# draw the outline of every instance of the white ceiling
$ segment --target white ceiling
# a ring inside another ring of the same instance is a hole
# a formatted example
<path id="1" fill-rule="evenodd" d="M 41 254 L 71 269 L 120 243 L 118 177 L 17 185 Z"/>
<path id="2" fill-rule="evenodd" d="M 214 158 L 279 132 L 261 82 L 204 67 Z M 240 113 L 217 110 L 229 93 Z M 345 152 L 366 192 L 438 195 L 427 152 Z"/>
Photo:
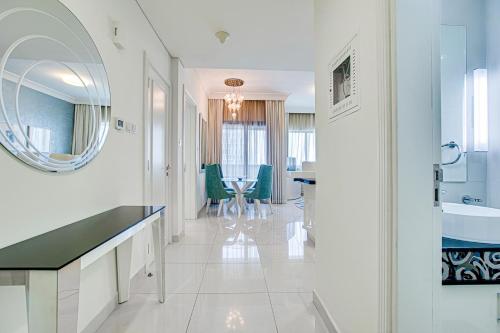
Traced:
<path id="1" fill-rule="evenodd" d="M 78 81 L 74 73 L 65 67 L 52 63 L 43 63 L 33 68 L 26 77 L 25 85 L 30 88 L 74 104 L 92 104 L 109 105 L 110 95 L 106 73 L 103 64 L 92 64 L 70 63 L 66 62 L 64 63 L 81 76 L 88 88 L 67 84 L 61 79 L 65 76 L 69 76 L 73 77 Z M 9 59 L 6 65 L 6 69 L 10 75 L 8 76 L 13 82 L 17 84 L 20 76 L 24 73 L 27 68 L 33 64 L 34 60 L 18 59 Z"/>
<path id="2" fill-rule="evenodd" d="M 242 94 L 248 99 L 265 99 L 267 96 L 271 98 L 286 97 L 286 104 L 287 108 L 297 110 L 312 111 L 315 103 L 314 84 L 314 73 L 307 71 L 282 71 L 260 70 L 212 69 L 196 69 L 205 88 L 210 97 L 221 97 L 230 90 L 224 84 L 225 79 L 231 77 L 235 77 L 243 79 L 246 82 L 242 88 Z"/>
<path id="3" fill-rule="evenodd" d="M 181 58 L 186 67 L 215 68 L 234 68 L 280 70 L 313 71 L 313 48 L 313 0 L 253 0 L 249 1 L 235 0 L 137 0 L 173 56 Z M 230 33 L 232 37 L 222 46 L 214 35 L 218 30 L 224 30 Z"/>

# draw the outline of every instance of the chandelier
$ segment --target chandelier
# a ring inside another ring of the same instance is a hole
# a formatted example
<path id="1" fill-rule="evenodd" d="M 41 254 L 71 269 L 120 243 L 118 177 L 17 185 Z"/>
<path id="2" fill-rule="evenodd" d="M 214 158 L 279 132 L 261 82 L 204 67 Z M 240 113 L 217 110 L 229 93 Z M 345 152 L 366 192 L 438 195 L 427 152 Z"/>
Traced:
<path id="1" fill-rule="evenodd" d="M 226 94 L 224 98 L 228 108 L 231 112 L 232 118 L 236 120 L 237 113 L 241 108 L 244 97 L 241 93 L 241 86 L 243 86 L 244 82 L 243 80 L 236 78 L 229 78 L 224 81 L 225 85 L 231 88 L 230 93 Z"/>

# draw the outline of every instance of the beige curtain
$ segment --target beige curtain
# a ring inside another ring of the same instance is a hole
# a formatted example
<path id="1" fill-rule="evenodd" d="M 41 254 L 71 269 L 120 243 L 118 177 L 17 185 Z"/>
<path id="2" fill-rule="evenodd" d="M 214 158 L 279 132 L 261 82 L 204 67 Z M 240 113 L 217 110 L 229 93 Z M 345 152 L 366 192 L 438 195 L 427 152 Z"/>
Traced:
<path id="1" fill-rule="evenodd" d="M 287 149 L 285 130 L 286 122 L 284 101 L 265 101 L 267 136 L 267 162 L 273 166 L 273 181 L 272 202 L 278 204 L 286 202 L 286 147 Z"/>
<path id="2" fill-rule="evenodd" d="M 207 152 L 207 164 L 221 163 L 222 157 L 222 128 L 223 124 L 224 100 L 220 99 L 208 99 L 208 129 Z"/>
<path id="3" fill-rule="evenodd" d="M 290 113 L 289 115 L 288 128 L 290 130 L 300 131 L 313 130 L 315 129 L 315 114 L 295 113 Z"/>
<path id="4" fill-rule="evenodd" d="M 261 100 L 244 100 L 240 110 L 236 112 L 237 117 L 233 119 L 231 110 L 228 108 L 226 103 L 224 103 L 224 110 L 223 123 L 249 123 L 264 124 L 266 119 L 265 116 L 265 101 Z"/>
<path id="5" fill-rule="evenodd" d="M 89 144 L 91 139 L 92 131 L 91 125 L 92 115 L 93 109 L 92 111 L 91 105 L 75 105 L 74 118 L 74 127 L 73 136 L 72 155 L 78 155 L 82 154 Z"/>

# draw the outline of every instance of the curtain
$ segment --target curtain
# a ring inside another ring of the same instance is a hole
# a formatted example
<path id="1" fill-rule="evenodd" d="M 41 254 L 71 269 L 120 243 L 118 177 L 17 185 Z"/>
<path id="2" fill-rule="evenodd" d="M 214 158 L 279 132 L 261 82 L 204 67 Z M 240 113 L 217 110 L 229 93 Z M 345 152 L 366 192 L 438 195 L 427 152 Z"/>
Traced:
<path id="1" fill-rule="evenodd" d="M 246 176 L 245 132 L 245 126 L 241 123 L 232 124 L 226 122 L 223 126 L 222 141 L 222 162 L 221 164 L 223 173 L 225 177 L 242 177 Z"/>
<path id="2" fill-rule="evenodd" d="M 286 182 L 286 139 L 285 130 L 286 126 L 284 101 L 265 101 L 266 113 L 267 141 L 267 162 L 273 166 L 273 182 L 272 203 L 285 203 L 286 199 L 286 190 L 285 186 Z"/>
<path id="3" fill-rule="evenodd" d="M 241 177 L 256 178 L 261 164 L 266 164 L 267 159 L 266 148 L 266 125 L 257 123 L 224 123 L 223 127 L 222 142 L 222 169 L 225 177 Z"/>
<path id="4" fill-rule="evenodd" d="M 231 110 L 228 108 L 226 103 L 224 103 L 224 112 L 223 119 L 224 123 L 242 123 L 240 122 L 249 123 L 255 123 L 264 124 L 266 119 L 265 116 L 265 101 L 259 100 L 244 100 L 239 111 L 236 112 L 236 118 L 233 118 Z"/>
<path id="5" fill-rule="evenodd" d="M 91 140 L 92 130 L 91 125 L 92 118 L 92 114 L 93 110 L 91 105 L 77 104 L 79 105 L 75 105 L 74 118 L 73 142 L 72 147 L 72 155 L 78 155 L 82 154 L 89 144 Z"/>
<path id="6" fill-rule="evenodd" d="M 314 128 L 315 118 L 314 114 L 288 114 L 288 164 L 287 168 L 290 170 L 301 170 L 302 162 L 307 161 L 316 161 L 315 146 L 315 126 Z"/>
<path id="7" fill-rule="evenodd" d="M 297 113 L 290 113 L 288 116 L 289 120 L 288 121 L 288 127 L 289 131 L 314 131 L 315 129 L 315 114 Z"/>
<path id="8" fill-rule="evenodd" d="M 224 101 L 225 100 L 219 99 L 208 99 L 208 129 L 207 152 L 207 156 L 206 158 L 207 164 L 222 163 L 222 136 Z"/>

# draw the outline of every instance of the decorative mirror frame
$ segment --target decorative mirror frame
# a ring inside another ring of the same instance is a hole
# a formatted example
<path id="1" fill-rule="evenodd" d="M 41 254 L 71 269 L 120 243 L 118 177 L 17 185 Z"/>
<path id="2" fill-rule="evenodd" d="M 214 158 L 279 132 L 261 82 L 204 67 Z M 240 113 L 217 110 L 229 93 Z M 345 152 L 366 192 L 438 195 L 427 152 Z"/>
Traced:
<path id="1" fill-rule="evenodd" d="M 33 33 L 18 39 L 11 44 L 1 56 L 0 65 L 0 110 L 4 118 L 7 131 L 0 131 L 3 147 L 14 156 L 29 165 L 43 171 L 60 173 L 74 171 L 83 167 L 93 160 L 101 150 L 108 135 L 111 116 L 111 93 L 108 78 L 105 67 L 97 47 L 85 27 L 69 9 L 58 1 L 53 1 L 71 16 L 77 22 L 81 25 L 81 29 L 86 33 L 92 45 L 88 44 L 60 18 L 41 9 L 22 6 L 11 8 L 0 13 L 0 23 L 7 18 L 23 12 L 31 12 L 44 16 L 66 28 L 69 32 L 80 44 L 86 51 L 86 56 L 94 63 L 103 65 L 103 72 L 99 71 L 99 75 L 94 75 L 80 55 L 63 41 L 57 39 L 50 36 Z M 27 75 L 37 66 L 50 63 L 59 65 L 74 74 L 83 85 L 86 91 L 91 109 L 91 132 L 89 144 L 81 154 L 70 160 L 60 160 L 43 155 L 31 141 L 25 129 L 26 125 L 22 123 L 19 108 L 19 98 L 20 92 Z M 10 57 L 17 47 L 30 40 L 47 40 L 59 45 L 80 61 L 85 68 L 85 75 L 89 80 L 85 80 L 76 70 L 66 63 L 54 60 L 39 60 L 30 65 L 20 76 L 16 85 L 15 102 L 15 119 L 9 116 L 6 108 L 3 87 L 3 81 L 7 74 L 6 65 Z M 96 82 L 102 83 L 109 96 L 105 96 L 101 90 L 97 88 Z M 25 149 L 20 149 L 15 146 L 20 145 Z M 17 131 L 16 126 L 22 130 Z M 91 50 L 91 45 L 96 49 Z M 107 99 L 108 103 L 104 103 Z"/>

